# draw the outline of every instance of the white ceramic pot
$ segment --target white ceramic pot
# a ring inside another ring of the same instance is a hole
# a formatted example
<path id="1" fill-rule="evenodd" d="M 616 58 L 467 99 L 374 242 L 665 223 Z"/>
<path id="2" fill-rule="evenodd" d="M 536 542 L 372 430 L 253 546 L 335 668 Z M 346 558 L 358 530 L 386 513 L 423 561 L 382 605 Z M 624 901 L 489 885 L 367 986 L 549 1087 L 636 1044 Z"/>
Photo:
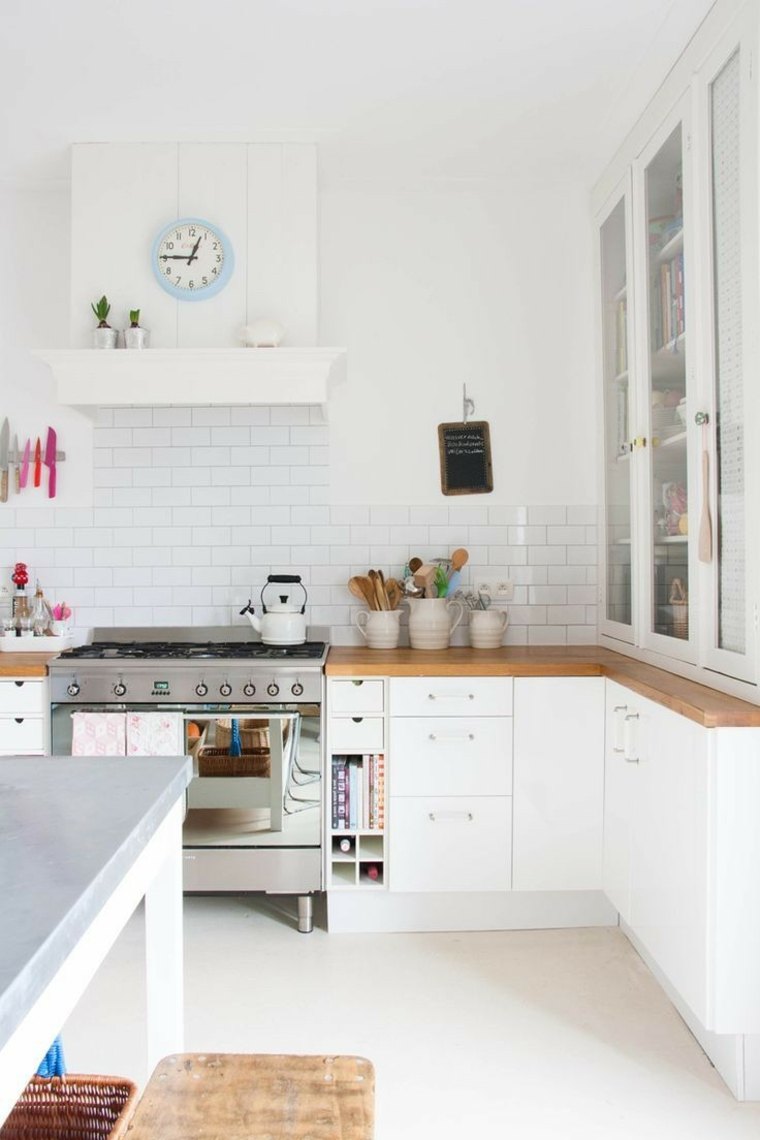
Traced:
<path id="1" fill-rule="evenodd" d="M 487 609 L 470 611 L 469 631 L 470 645 L 475 648 L 493 648 L 501 646 L 504 633 L 508 623 L 508 614 L 506 610 Z"/>
<path id="2" fill-rule="evenodd" d="M 135 350 L 147 349 L 149 341 L 149 330 L 139 327 L 127 327 L 123 332 L 125 348 Z"/>
<path id="3" fill-rule="evenodd" d="M 452 599 L 442 598 L 428 599 L 407 599 L 410 606 L 409 632 L 411 647 L 418 649 L 441 649 L 449 647 L 450 635 L 462 619 L 463 607 L 460 602 Z"/>
<path id="4" fill-rule="evenodd" d="M 115 349 L 117 345 L 118 330 L 109 327 L 105 328 L 98 327 L 93 330 L 93 344 L 96 349 Z"/>
<path id="5" fill-rule="evenodd" d="M 362 611 L 355 615 L 354 622 L 367 643 L 368 648 L 375 649 L 395 649 L 399 643 L 401 610 L 387 611 Z"/>

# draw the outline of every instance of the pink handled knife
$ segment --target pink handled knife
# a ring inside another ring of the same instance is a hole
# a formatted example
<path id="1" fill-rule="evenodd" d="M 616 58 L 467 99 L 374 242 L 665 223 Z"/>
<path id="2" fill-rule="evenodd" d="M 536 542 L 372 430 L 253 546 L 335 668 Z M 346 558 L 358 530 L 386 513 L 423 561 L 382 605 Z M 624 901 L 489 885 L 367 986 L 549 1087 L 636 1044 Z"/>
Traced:
<path id="1" fill-rule="evenodd" d="M 56 457 L 57 435 L 55 431 L 52 427 L 48 427 L 44 458 L 43 463 L 48 467 L 49 471 L 48 498 L 54 498 L 56 493 Z"/>
<path id="2" fill-rule="evenodd" d="M 31 441 L 29 437 L 25 444 L 19 477 L 19 488 L 25 488 L 27 484 L 29 471 L 31 446 Z"/>

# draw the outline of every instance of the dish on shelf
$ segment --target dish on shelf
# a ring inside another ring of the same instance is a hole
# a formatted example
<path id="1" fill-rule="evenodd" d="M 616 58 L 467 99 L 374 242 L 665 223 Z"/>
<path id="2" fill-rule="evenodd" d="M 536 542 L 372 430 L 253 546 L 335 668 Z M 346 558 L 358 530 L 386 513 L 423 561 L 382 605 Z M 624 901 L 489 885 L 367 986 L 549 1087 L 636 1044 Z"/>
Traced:
<path id="1" fill-rule="evenodd" d="M 72 641 L 71 636 L 23 637 L 1 636 L 0 641 L 0 652 L 33 653 L 51 653 L 58 652 L 70 645 Z"/>

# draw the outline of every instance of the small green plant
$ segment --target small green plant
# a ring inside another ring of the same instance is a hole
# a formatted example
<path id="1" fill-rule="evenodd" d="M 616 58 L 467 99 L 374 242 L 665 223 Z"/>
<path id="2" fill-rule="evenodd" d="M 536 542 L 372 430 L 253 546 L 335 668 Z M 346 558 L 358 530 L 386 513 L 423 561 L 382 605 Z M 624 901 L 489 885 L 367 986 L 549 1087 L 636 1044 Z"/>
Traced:
<path id="1" fill-rule="evenodd" d="M 139 308 L 134 310 L 130 310 L 129 315 L 130 323 L 130 327 L 135 328 L 139 327 L 140 312 Z"/>
<path id="2" fill-rule="evenodd" d="M 111 307 L 104 294 L 99 301 L 91 304 L 91 308 L 98 320 L 98 328 L 110 328 L 107 319 Z"/>

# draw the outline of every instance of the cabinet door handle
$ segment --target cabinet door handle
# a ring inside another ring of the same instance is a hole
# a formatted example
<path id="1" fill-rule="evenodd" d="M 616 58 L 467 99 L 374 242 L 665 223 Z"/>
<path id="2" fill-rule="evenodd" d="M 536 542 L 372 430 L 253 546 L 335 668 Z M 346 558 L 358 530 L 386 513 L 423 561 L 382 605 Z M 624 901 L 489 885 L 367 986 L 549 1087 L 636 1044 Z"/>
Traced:
<path id="1" fill-rule="evenodd" d="M 436 694 L 431 692 L 427 695 L 429 700 L 443 699 L 458 700 L 463 700 L 467 699 L 471 701 L 475 699 L 475 695 L 472 693 L 450 693 Z"/>
<path id="2" fill-rule="evenodd" d="M 639 719 L 639 713 L 627 713 L 624 719 L 624 728 L 629 730 L 624 733 L 624 748 L 623 750 L 625 762 L 639 764 L 639 757 L 632 755 L 632 748 L 628 746 L 631 742 L 630 723 Z"/>
<path id="3" fill-rule="evenodd" d="M 467 822 L 472 822 L 474 818 L 473 814 L 468 811 L 456 811 L 442 812 L 429 812 L 428 817 L 431 822 L 452 822 L 460 820 Z"/>
<path id="4" fill-rule="evenodd" d="M 352 717 L 351 720 L 355 723 L 362 723 L 362 722 L 364 718 L 362 717 Z"/>
<path id="5" fill-rule="evenodd" d="M 619 706 L 614 706 L 613 710 L 615 713 L 627 711 L 628 706 L 626 705 L 617 705 Z"/>
<path id="6" fill-rule="evenodd" d="M 23 686 L 25 682 L 17 680 L 13 683 L 19 688 Z"/>
<path id="7" fill-rule="evenodd" d="M 613 713 L 616 714 L 627 711 L 628 705 L 619 705 L 613 707 Z M 624 747 L 620 747 L 613 743 L 612 751 L 617 754 L 621 754 L 625 751 Z M 619 721 L 616 719 L 614 729 L 615 727 L 614 738 L 616 742 L 618 739 L 618 731 Z"/>
<path id="8" fill-rule="evenodd" d="M 19 717 L 15 717 L 14 719 L 17 724 L 21 724 L 24 723 L 24 718 Z"/>
<path id="9" fill-rule="evenodd" d="M 440 735 L 434 733 L 430 733 L 428 739 L 432 742 L 438 742 L 440 743 L 462 741 L 463 740 L 474 741 L 476 736 L 472 733 L 451 733 Z"/>

